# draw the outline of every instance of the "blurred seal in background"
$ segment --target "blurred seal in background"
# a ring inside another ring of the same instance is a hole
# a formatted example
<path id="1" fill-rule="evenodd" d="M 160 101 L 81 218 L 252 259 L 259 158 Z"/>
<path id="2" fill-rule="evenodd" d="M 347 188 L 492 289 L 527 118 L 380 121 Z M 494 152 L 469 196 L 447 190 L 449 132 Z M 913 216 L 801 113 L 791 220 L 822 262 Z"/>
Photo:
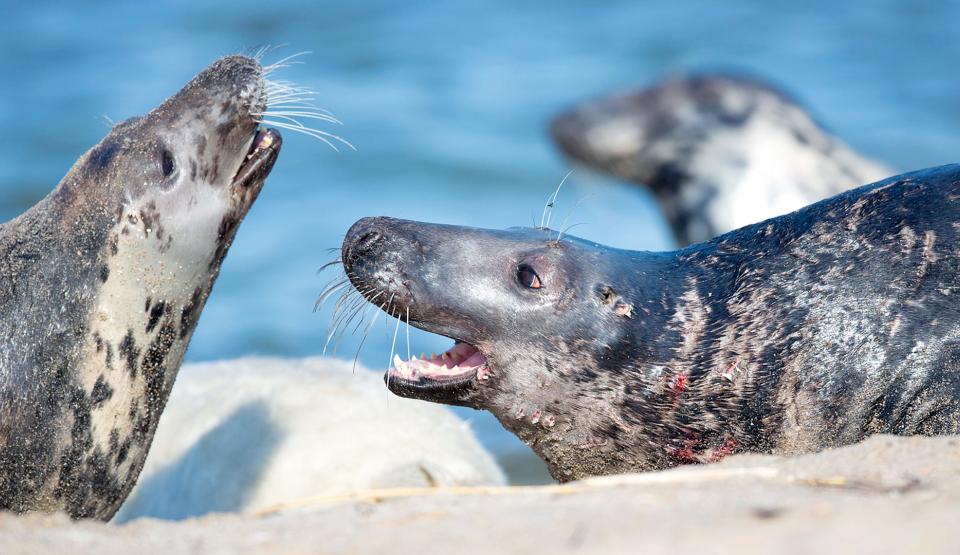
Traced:
<path id="1" fill-rule="evenodd" d="M 703 74 L 667 79 L 649 88 L 622 92 L 586 101 L 557 116 L 550 125 L 551 136 L 562 152 L 574 162 L 649 187 L 662 208 L 681 246 L 708 240 L 716 235 L 765 219 L 781 215 L 849 189 L 894 174 L 890 169 L 857 153 L 819 125 L 803 107 L 780 90 L 757 79 L 733 74 Z"/>

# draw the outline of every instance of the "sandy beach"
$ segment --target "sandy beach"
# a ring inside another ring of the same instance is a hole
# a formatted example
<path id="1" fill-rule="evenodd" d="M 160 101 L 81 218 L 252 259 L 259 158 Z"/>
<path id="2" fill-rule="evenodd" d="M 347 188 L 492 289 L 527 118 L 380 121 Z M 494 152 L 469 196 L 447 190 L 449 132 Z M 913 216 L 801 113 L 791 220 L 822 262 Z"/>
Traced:
<path id="1" fill-rule="evenodd" d="M 882 553 L 960 553 L 960 535 L 955 528 L 960 518 L 960 438 L 904 438 L 876 436 L 858 445 L 795 458 L 767 456 L 734 456 L 718 464 L 683 468 L 662 472 L 597 478 L 565 485 L 441 490 L 383 490 L 325 499 L 303 499 L 254 516 L 215 515 L 178 523 L 144 519 L 121 526 L 88 522 L 71 522 L 63 516 L 0 516 L 0 540 L 4 553 L 37 554 L 96 552 L 101 555 L 136 553 L 140 555 L 238 553 L 290 554 L 313 553 L 714 553 L 801 553 L 835 551 Z"/>

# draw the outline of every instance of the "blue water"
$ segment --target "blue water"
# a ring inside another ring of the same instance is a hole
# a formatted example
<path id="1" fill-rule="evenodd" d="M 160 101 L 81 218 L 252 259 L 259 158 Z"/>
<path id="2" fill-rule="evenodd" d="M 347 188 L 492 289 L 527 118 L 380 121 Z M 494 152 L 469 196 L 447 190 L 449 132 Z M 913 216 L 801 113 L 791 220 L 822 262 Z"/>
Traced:
<path id="1" fill-rule="evenodd" d="M 335 130 L 360 149 L 337 154 L 317 141 L 287 133 L 283 153 L 261 197 L 243 224 L 187 353 L 191 361 L 255 354 L 296 356 L 319 354 L 330 314 L 312 312 L 315 297 L 330 276 L 315 273 L 352 222 L 363 216 L 382 215 L 488 227 L 529 225 L 569 168 L 548 143 L 544 126 L 554 113 L 583 97 L 652 80 L 665 72 L 683 69 L 729 67 L 748 70 L 781 83 L 810 106 L 819 119 L 856 148 L 903 170 L 957 161 L 960 148 L 959 3 L 866 0 L 841 2 L 581 2 L 449 1 L 232 2 L 174 2 L 26 3 L 0 2 L 0 219 L 16 216 L 48 192 L 81 154 L 109 131 L 103 116 L 118 120 L 148 111 L 220 55 L 286 43 L 276 56 L 308 49 L 315 53 L 280 75 L 319 90 L 319 102 L 346 123 Z M 581 223 L 575 234 L 618 246 L 642 249 L 671 248 L 664 221 L 648 197 L 634 188 L 575 173 L 561 191 L 557 218 Z M 528 451 L 485 413 L 462 411 L 520 482 L 546 479 Z M 387 362 L 392 330 L 378 326 L 359 356 L 368 367 L 382 368 Z M 443 350 L 448 340 L 418 333 L 411 339 L 418 350 Z M 353 357 L 358 342 L 348 337 L 338 355 Z"/>

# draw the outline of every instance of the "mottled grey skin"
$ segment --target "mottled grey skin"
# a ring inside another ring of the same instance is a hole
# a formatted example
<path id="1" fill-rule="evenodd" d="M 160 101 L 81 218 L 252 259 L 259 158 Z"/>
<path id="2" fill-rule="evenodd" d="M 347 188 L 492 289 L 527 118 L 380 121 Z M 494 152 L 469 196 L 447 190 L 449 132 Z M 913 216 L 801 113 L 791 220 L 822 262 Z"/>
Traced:
<path id="1" fill-rule="evenodd" d="M 894 172 L 854 151 L 819 125 L 801 105 L 773 86 L 748 77 L 731 74 L 704 74 L 669 78 L 649 88 L 625 91 L 586 101 L 555 117 L 550 126 L 551 136 L 562 152 L 574 162 L 649 187 L 661 206 L 681 246 L 708 240 L 719 234 L 775 216 L 784 214 L 851 188 L 891 176 Z"/>
<path id="2" fill-rule="evenodd" d="M 257 123 L 250 112 L 262 112 L 266 102 L 261 66 L 253 59 L 237 56 L 221 59 L 193 79 L 184 89 L 147 115 L 118 124 L 99 144 L 82 156 L 51 194 L 18 218 L 0 225 L 0 336 L 5 338 L 0 354 L 0 509 L 16 511 L 65 511 L 74 517 L 110 518 L 135 484 L 186 347 L 237 227 L 258 194 L 279 152 L 280 136 L 271 130 L 256 133 Z"/>
<path id="3" fill-rule="evenodd" d="M 409 315 L 411 325 L 476 346 L 486 356 L 488 371 L 450 381 L 427 378 L 406 379 L 390 371 L 387 385 L 398 395 L 488 410 L 544 458 L 556 480 L 564 481 L 602 474 L 661 469 L 685 463 L 714 461 L 736 452 L 799 454 L 852 443 L 874 433 L 934 435 L 960 433 L 960 166 L 950 165 L 894 177 L 675 252 L 622 251 L 542 229 L 485 230 L 381 218 L 362 219 L 350 229 L 343 246 L 343 263 L 354 285 L 368 297 L 391 298 L 393 314 Z M 526 288 L 516 275 L 523 264 L 536 271 L 542 288 Z"/>

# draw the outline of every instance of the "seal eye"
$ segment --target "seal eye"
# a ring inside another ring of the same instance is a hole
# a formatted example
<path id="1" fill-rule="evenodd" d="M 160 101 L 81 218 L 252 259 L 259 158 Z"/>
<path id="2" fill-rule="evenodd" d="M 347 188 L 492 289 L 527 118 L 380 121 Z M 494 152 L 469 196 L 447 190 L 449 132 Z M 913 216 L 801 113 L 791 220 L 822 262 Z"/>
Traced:
<path id="1" fill-rule="evenodd" d="M 539 277 L 532 267 L 526 264 L 521 264 L 517 269 L 517 278 L 520 284 L 530 289 L 539 289 L 543 286 Z"/>
<path id="2" fill-rule="evenodd" d="M 160 154 L 160 166 L 163 177 L 168 178 L 176 171 L 176 165 L 172 154 L 167 148 L 162 148 Z"/>

